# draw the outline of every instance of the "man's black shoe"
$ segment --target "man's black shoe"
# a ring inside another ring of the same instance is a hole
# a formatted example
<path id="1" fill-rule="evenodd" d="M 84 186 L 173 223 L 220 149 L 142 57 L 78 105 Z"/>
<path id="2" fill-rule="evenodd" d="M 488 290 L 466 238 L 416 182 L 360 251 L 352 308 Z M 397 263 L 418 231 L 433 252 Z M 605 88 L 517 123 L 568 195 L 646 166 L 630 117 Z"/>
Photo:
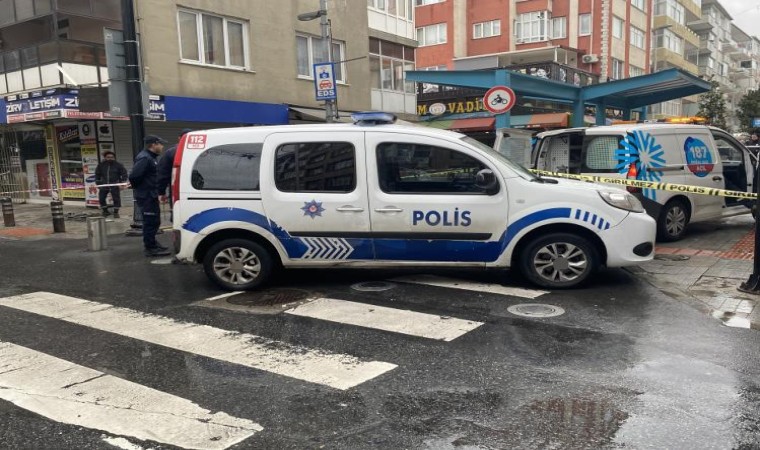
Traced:
<path id="1" fill-rule="evenodd" d="M 145 249 L 144 253 L 146 257 L 148 257 L 169 256 L 171 253 L 167 250 L 163 250 L 159 248 L 152 248 L 150 249 Z"/>

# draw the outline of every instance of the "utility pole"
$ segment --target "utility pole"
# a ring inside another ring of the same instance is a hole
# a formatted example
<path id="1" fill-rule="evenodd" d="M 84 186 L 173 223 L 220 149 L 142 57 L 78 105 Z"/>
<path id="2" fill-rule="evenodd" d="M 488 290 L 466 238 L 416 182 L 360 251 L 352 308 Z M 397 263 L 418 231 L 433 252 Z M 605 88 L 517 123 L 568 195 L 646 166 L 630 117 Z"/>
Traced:
<path id="1" fill-rule="evenodd" d="M 330 23 L 327 14 L 327 7 L 326 0 L 320 0 L 320 12 L 322 13 L 320 17 L 321 32 L 321 36 L 327 51 L 326 52 L 329 64 L 333 62 L 332 38 L 331 37 Z M 331 100 L 325 100 L 325 106 L 326 122 L 329 123 L 334 122 L 335 115 L 334 108 L 335 100 L 329 99 Z"/>
<path id="2" fill-rule="evenodd" d="M 130 116 L 133 158 L 142 150 L 145 133 L 141 81 L 141 72 L 139 54 L 139 44 L 137 40 L 134 6 L 134 0 L 121 0 L 123 34 L 125 55 L 128 114 Z"/>

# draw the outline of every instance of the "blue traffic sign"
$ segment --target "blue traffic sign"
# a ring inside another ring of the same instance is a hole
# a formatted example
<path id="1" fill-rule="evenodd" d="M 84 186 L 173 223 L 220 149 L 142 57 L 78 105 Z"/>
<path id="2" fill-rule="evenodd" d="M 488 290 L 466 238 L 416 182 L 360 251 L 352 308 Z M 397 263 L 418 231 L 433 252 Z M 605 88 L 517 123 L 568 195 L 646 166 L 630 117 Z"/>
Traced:
<path id="1" fill-rule="evenodd" d="M 317 63 L 313 65 L 316 101 L 337 100 L 337 91 L 334 74 L 334 63 L 330 62 L 325 63 Z"/>

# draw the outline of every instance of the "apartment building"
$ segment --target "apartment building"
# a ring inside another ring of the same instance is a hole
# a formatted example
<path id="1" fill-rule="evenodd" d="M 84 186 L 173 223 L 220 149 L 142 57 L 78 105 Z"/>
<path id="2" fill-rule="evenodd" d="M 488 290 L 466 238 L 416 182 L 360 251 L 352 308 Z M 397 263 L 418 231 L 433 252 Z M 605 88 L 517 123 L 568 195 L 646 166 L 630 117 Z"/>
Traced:
<path id="1" fill-rule="evenodd" d="M 419 70 L 435 70 L 504 68 L 575 85 L 584 85 L 648 74 L 653 6 L 652 0 L 420 0 L 416 0 L 416 22 L 419 45 L 416 64 Z M 565 106 L 543 102 L 539 99 L 520 99 L 515 114 L 531 113 L 520 106 L 542 107 L 546 112 L 560 110 Z M 426 96 L 441 95 L 428 87 L 418 97 L 421 112 L 426 112 L 425 106 L 436 97 L 429 100 Z"/>
<path id="2" fill-rule="evenodd" d="M 328 60 L 319 20 L 299 21 L 299 14 L 319 11 L 320 0 L 294 0 L 283 2 L 260 0 L 134 0 L 141 51 L 143 75 L 151 94 L 145 131 L 174 141 L 182 128 L 200 129 L 227 126 L 279 124 L 325 121 L 323 103 L 316 100 L 312 64 Z M 131 167 L 133 148 L 128 119 L 105 112 L 84 112 L 79 109 L 80 89 L 108 82 L 104 44 L 104 29 L 121 29 L 121 0 L 0 0 L 0 175 L 0 190 L 30 190 L 27 199 L 47 200 L 58 193 L 65 200 L 95 202 L 91 174 L 103 150 L 115 150 L 118 159 Z M 338 92 L 337 108 L 342 112 L 375 108 L 404 114 L 416 111 L 414 88 L 405 82 L 404 71 L 414 67 L 414 0 L 377 0 L 364 3 L 341 0 L 327 1 L 327 13 Z"/>
<path id="3" fill-rule="evenodd" d="M 751 36 L 736 26 L 732 24 L 731 31 L 731 35 L 736 44 L 737 50 L 731 53 L 732 59 L 732 63 L 729 67 L 729 80 L 735 84 L 736 90 L 729 97 L 727 103 L 732 104 L 727 118 L 731 127 L 736 131 L 751 124 L 739 124 L 739 119 L 731 112 L 736 110 L 742 97 L 752 90 L 756 90 L 760 89 L 760 40 L 755 36 Z"/>

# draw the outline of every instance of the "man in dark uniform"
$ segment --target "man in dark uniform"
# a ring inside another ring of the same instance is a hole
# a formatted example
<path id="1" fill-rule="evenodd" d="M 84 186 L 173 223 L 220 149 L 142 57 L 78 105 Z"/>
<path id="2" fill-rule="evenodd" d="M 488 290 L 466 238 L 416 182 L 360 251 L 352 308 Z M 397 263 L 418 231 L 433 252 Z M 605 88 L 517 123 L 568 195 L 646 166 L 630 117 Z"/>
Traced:
<path id="1" fill-rule="evenodd" d="M 157 136 L 149 135 L 144 138 L 145 147 L 137 156 L 132 170 L 129 175 L 129 180 L 134 190 L 135 201 L 142 211 L 143 215 L 143 239 L 145 255 L 149 257 L 170 255 L 168 248 L 159 244 L 155 237 L 158 231 L 160 223 L 160 210 L 157 186 L 157 157 L 163 150 L 166 141 Z"/>

